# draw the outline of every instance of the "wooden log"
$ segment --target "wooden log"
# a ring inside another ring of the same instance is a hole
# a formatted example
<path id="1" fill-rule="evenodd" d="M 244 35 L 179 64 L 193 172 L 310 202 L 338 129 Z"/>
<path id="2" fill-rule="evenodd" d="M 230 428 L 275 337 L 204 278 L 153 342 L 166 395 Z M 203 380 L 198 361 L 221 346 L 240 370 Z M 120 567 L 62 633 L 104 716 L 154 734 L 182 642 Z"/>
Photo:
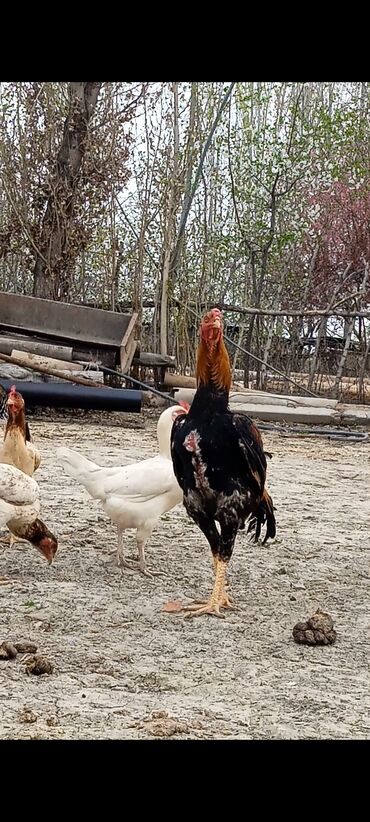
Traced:
<path id="1" fill-rule="evenodd" d="M 0 335 L 0 352 L 10 355 L 13 349 L 20 351 L 30 352 L 39 355 L 57 359 L 72 362 L 73 351 L 72 347 L 55 345 L 50 343 L 19 337 L 4 336 Z"/>
<path id="2" fill-rule="evenodd" d="M 28 364 L 28 368 L 39 373 L 43 373 L 60 378 L 64 381 L 70 381 L 81 385 L 102 388 L 102 384 L 97 382 L 80 377 L 75 376 L 71 377 L 67 375 L 64 371 L 45 367 L 40 365 L 36 366 Z M 23 367 L 22 364 L 17 358 L 0 353 L 0 360 L 6 362 Z"/>
<path id="3" fill-rule="evenodd" d="M 303 397 L 292 395 L 284 395 L 261 392 L 253 390 L 243 392 L 239 391 L 234 391 L 230 389 L 230 404 L 236 407 L 249 405 L 274 406 L 282 408 L 295 408 L 303 410 L 305 408 L 312 408 L 337 409 L 339 404 L 337 400 L 333 399 Z M 180 388 L 174 391 L 174 398 L 179 401 L 182 400 L 191 403 L 195 394 L 195 389 Z"/>
<path id="4" fill-rule="evenodd" d="M 135 351 L 135 356 L 133 360 L 133 365 L 137 365 L 150 368 L 151 367 L 165 366 L 170 367 L 176 367 L 176 363 L 175 358 L 170 356 L 157 354 L 149 352 L 141 352 L 139 357 L 137 356 Z"/>
<path id="5" fill-rule="evenodd" d="M 321 408 L 336 408 L 339 402 L 335 399 L 328 399 L 321 397 L 307 397 L 292 395 L 285 395 L 270 393 L 260 392 L 256 390 L 249 390 L 248 393 L 241 391 L 236 391 L 230 390 L 230 401 L 234 403 L 248 403 L 266 405 L 277 405 L 293 407 L 304 407 Z"/>
<path id="6" fill-rule="evenodd" d="M 173 374 L 167 372 L 165 373 L 164 382 L 165 386 L 176 388 L 196 388 L 196 381 L 195 377 Z"/>
<path id="7" fill-rule="evenodd" d="M 258 405 L 250 403 L 234 405 L 231 401 L 230 408 L 234 411 L 243 411 L 252 418 L 256 418 L 265 421 L 271 421 L 280 422 L 288 424 L 293 423 L 299 423 L 311 425 L 339 425 L 341 422 L 341 415 L 339 411 L 329 408 L 297 407 L 299 408 L 268 405 Z"/>
<path id="8" fill-rule="evenodd" d="M 63 377 L 57 377 L 50 375 L 45 375 L 46 382 L 66 382 L 68 378 L 73 379 L 75 375 L 77 377 L 81 377 L 86 380 L 91 384 L 92 382 L 104 384 L 104 373 L 101 371 L 84 371 L 74 372 L 63 371 Z M 32 374 L 34 375 L 36 382 L 38 378 L 36 374 Z"/>
<path id="9" fill-rule="evenodd" d="M 75 372 L 81 371 L 81 366 L 76 363 L 60 360 L 53 358 L 39 355 L 15 349 L 13 349 L 11 353 L 11 357 L 16 357 L 19 361 L 23 361 L 24 366 L 27 367 L 32 364 L 36 366 L 41 365 L 47 368 L 50 367 L 72 372 L 77 371 Z"/>

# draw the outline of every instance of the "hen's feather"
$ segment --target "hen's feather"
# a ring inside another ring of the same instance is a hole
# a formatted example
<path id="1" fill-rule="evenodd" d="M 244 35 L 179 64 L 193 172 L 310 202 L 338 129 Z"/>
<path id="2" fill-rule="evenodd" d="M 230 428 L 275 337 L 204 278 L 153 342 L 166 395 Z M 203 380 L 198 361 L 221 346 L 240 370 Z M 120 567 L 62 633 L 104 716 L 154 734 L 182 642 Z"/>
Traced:
<path id="1" fill-rule="evenodd" d="M 93 498 L 105 501 L 110 495 L 120 496 L 124 500 L 136 502 L 145 502 L 171 490 L 173 486 L 173 473 L 170 461 L 159 455 L 144 461 L 123 466 L 102 467 L 80 454 L 65 447 L 60 447 L 56 453 L 67 473 L 83 485 Z"/>
<path id="2" fill-rule="evenodd" d="M 4 527 L 10 524 L 12 533 L 17 534 L 21 529 L 34 522 L 38 515 L 40 510 L 39 488 L 35 480 L 13 466 L 5 464 L 0 464 L 0 527 Z"/>
<path id="3" fill-rule="evenodd" d="M 157 424 L 157 433 L 159 454 L 149 459 L 123 466 L 102 467 L 78 453 L 64 447 L 58 449 L 57 454 L 65 471 L 83 485 L 93 498 L 100 500 L 106 513 L 119 529 L 136 528 L 139 535 L 145 533 L 147 539 L 155 524 L 162 514 L 168 511 L 181 501 L 182 493 L 175 477 L 170 456 L 170 434 L 174 417 L 178 414 L 184 415 L 184 408 L 178 407 L 166 409 L 161 415 Z"/>

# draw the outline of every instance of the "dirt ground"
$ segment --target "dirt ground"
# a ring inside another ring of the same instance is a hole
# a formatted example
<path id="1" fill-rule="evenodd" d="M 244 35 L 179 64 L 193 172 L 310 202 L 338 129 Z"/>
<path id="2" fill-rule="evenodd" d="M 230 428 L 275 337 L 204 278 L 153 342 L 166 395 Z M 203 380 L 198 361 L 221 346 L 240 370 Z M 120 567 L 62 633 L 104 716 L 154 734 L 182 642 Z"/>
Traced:
<path id="1" fill-rule="evenodd" d="M 120 464 L 155 454 L 155 418 L 134 415 L 117 424 L 98 414 L 71 418 L 31 418 L 31 431 L 44 459 L 36 476 L 42 490 L 42 517 L 59 537 L 59 550 L 51 568 L 32 546 L 17 545 L 0 553 L 0 575 L 13 581 L 0 587 L 1 617 L 0 640 L 32 640 L 55 667 L 53 675 L 27 676 L 24 656 L 0 663 L 0 738 L 120 739 L 181 738 L 195 739 L 232 738 L 247 739 L 370 738 L 370 573 L 369 530 L 370 446 L 365 444 L 345 444 L 310 438 L 286 438 L 264 433 L 265 447 L 274 453 L 268 468 L 268 485 L 276 506 L 278 537 L 271 545 L 249 545 L 245 532 L 239 534 L 230 566 L 230 581 L 237 608 L 222 620 L 206 616 L 192 620 L 160 611 L 167 600 L 189 601 L 209 593 L 212 583 L 211 553 L 205 539 L 180 506 L 163 517 L 147 548 L 148 565 L 166 574 L 151 580 L 131 571 L 120 572 L 111 562 L 109 551 L 116 546 L 116 532 L 97 503 L 58 467 L 55 451 L 60 444 L 75 448 L 102 464 Z M 294 643 L 291 631 L 296 622 L 311 616 L 318 607 L 332 614 L 338 635 L 334 646 L 312 648 Z M 127 532 L 126 557 L 135 556 L 133 532 Z"/>

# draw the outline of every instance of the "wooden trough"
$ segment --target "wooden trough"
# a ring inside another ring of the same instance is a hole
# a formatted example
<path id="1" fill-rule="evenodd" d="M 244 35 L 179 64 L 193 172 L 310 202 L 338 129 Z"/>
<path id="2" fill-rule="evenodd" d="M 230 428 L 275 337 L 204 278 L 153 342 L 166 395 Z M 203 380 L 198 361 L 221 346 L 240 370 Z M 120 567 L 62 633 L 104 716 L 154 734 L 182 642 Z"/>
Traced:
<path id="1" fill-rule="evenodd" d="M 68 361 L 77 360 L 97 360 L 112 368 L 118 367 L 126 373 L 130 367 L 138 345 L 134 335 L 137 318 L 137 313 L 125 314 L 78 305 L 59 302 L 0 291 L 0 352 L 10 354 L 13 349 L 21 350 Z M 14 333 L 22 335 L 14 337 Z"/>

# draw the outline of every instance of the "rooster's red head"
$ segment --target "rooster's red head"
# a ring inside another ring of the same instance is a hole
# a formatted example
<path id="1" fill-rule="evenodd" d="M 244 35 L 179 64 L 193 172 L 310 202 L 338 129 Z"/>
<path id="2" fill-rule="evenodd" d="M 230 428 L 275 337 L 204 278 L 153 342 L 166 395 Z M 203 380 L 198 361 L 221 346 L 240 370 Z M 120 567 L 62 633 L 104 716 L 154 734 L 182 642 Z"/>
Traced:
<path id="1" fill-rule="evenodd" d="M 219 389 L 229 390 L 231 383 L 231 373 L 229 356 L 223 340 L 223 317 L 221 311 L 217 308 L 213 308 L 203 316 L 200 328 L 200 336 L 201 340 L 198 348 L 196 374 L 198 385 L 211 383 Z"/>
<path id="2" fill-rule="evenodd" d="M 200 330 L 200 335 L 201 339 L 209 349 L 213 349 L 222 338 L 223 334 L 223 319 L 221 311 L 217 308 L 213 308 L 205 315 L 201 323 Z"/>

